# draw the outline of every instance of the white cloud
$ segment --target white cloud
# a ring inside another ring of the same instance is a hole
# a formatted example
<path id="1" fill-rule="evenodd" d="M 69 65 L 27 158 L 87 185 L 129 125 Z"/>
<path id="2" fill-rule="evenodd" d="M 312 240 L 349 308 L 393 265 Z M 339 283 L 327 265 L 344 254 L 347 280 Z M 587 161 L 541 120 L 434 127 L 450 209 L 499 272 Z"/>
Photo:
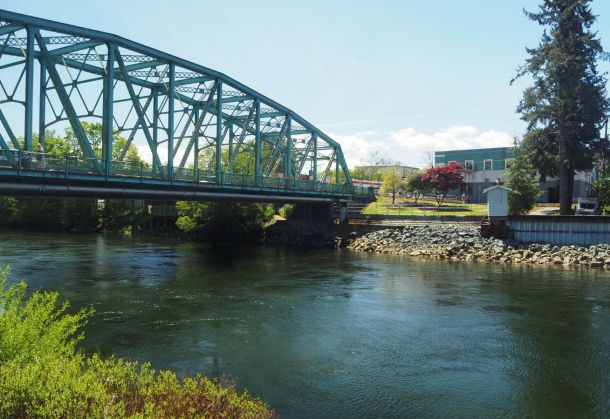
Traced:
<path id="1" fill-rule="evenodd" d="M 428 155 L 435 151 L 461 149 L 498 147 L 511 146 L 514 139 L 507 133 L 494 130 L 480 132 L 476 127 L 468 126 L 455 126 L 450 128 L 431 133 L 418 132 L 415 128 L 407 128 L 387 133 L 361 132 L 348 135 L 340 135 L 330 134 L 330 136 L 341 144 L 347 162 L 350 167 L 361 164 L 366 161 L 367 156 L 374 152 L 385 158 L 401 162 L 404 164 L 419 167 L 428 164 Z"/>
<path id="2" fill-rule="evenodd" d="M 403 163 L 411 166 L 422 167 L 428 164 L 428 156 L 435 151 L 461 149 L 498 147 L 511 146 L 514 139 L 507 133 L 495 130 L 481 131 L 472 126 L 456 126 L 430 133 L 420 132 L 413 128 L 405 128 L 397 131 L 387 132 L 362 131 L 347 135 L 328 134 L 340 144 L 349 167 L 363 164 L 371 153 L 376 152 L 382 157 Z M 147 144 L 136 144 L 141 157 L 148 162 L 152 162 L 152 155 Z M 159 157 L 164 165 L 167 160 L 167 144 L 161 144 L 158 148 Z M 182 156 L 180 151 L 175 158 L 177 162 Z"/>
<path id="3" fill-rule="evenodd" d="M 152 164 L 152 153 L 149 146 L 147 144 L 145 145 L 136 144 L 140 157 L 145 161 Z M 165 165 L 167 162 L 167 154 L 168 154 L 166 145 L 159 145 L 157 151 L 162 164 Z"/>

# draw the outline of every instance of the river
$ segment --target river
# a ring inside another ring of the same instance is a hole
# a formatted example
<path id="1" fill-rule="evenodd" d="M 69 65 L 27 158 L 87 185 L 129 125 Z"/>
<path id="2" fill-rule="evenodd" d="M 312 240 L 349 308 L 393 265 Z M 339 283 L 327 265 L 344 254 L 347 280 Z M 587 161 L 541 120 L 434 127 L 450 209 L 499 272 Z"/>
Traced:
<path id="1" fill-rule="evenodd" d="M 86 349 L 152 363 L 153 367 L 171 369 L 181 374 L 225 375 L 269 403 L 283 417 L 343 417 L 606 416 L 610 414 L 610 274 L 602 271 L 442 262 L 329 250 L 307 251 L 265 247 L 214 247 L 171 239 L 84 235 L 60 235 L 0 232 L 0 266 L 11 264 L 13 280 L 25 278 L 32 290 L 57 290 L 75 306 L 92 305 L 96 312 L 87 328 Z"/>

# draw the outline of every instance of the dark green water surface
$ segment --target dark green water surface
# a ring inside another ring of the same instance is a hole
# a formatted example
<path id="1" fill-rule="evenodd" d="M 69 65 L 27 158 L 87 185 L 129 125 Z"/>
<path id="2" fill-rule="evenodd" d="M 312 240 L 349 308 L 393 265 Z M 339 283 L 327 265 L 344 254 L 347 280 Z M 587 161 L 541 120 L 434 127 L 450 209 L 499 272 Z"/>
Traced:
<path id="1" fill-rule="evenodd" d="M 26 278 L 31 289 L 57 290 L 75 306 L 92 305 L 97 311 L 87 329 L 86 349 L 143 361 L 184 374 L 229 375 L 243 387 L 265 400 L 283 417 L 590 417 L 610 415 L 610 274 L 603 271 L 437 262 L 337 251 L 298 251 L 264 247 L 215 247 L 166 239 L 12 233 L 0 233 L 0 265 L 11 264 L 13 280 Z"/>

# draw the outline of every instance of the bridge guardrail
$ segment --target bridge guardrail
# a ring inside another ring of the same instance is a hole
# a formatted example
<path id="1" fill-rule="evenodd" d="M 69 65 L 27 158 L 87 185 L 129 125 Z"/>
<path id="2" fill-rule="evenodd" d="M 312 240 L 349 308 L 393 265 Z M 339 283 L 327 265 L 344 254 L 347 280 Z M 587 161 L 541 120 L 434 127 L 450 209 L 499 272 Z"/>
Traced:
<path id="1" fill-rule="evenodd" d="M 191 168 L 174 168 L 171 181 L 167 177 L 167 166 L 153 166 L 147 163 L 141 162 L 112 161 L 107 174 L 104 169 L 106 165 L 104 160 L 98 160 L 97 167 L 103 168 L 98 172 L 94 160 L 80 156 L 10 150 L 8 153 L 0 148 L 0 169 L 9 169 L 16 170 L 18 175 L 24 172 L 31 172 L 40 173 L 43 177 L 47 174 L 58 174 L 62 177 L 77 176 L 97 176 L 133 178 L 143 180 L 157 180 L 165 182 L 177 181 L 191 183 L 197 185 L 210 184 L 231 185 L 281 191 L 299 191 L 328 194 L 343 194 L 359 196 L 365 196 L 369 194 L 368 188 L 349 184 L 337 184 L 314 182 L 310 180 L 276 177 L 257 177 L 253 175 L 224 173 L 217 179 L 216 172 Z"/>

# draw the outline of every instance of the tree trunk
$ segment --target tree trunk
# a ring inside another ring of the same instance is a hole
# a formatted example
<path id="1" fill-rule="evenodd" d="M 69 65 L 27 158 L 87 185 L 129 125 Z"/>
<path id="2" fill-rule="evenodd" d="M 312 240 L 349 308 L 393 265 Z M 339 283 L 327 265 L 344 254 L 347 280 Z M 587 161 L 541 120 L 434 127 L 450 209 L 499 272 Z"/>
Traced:
<path id="1" fill-rule="evenodd" d="M 571 197 L 570 178 L 570 173 L 573 173 L 568 166 L 567 149 L 566 145 L 567 139 L 563 127 L 560 127 L 559 150 L 559 191 L 560 211 L 560 215 L 571 215 L 571 205 L 572 201 Z"/>
<path id="2" fill-rule="evenodd" d="M 569 210 L 569 214 L 572 215 L 572 204 L 574 193 L 574 169 L 570 168 L 568 170 L 568 197 L 570 200 Z"/>
<path id="3" fill-rule="evenodd" d="M 571 202 L 570 189 L 569 174 L 567 169 L 560 168 L 559 181 L 559 189 L 560 211 L 560 215 L 571 215 Z"/>

